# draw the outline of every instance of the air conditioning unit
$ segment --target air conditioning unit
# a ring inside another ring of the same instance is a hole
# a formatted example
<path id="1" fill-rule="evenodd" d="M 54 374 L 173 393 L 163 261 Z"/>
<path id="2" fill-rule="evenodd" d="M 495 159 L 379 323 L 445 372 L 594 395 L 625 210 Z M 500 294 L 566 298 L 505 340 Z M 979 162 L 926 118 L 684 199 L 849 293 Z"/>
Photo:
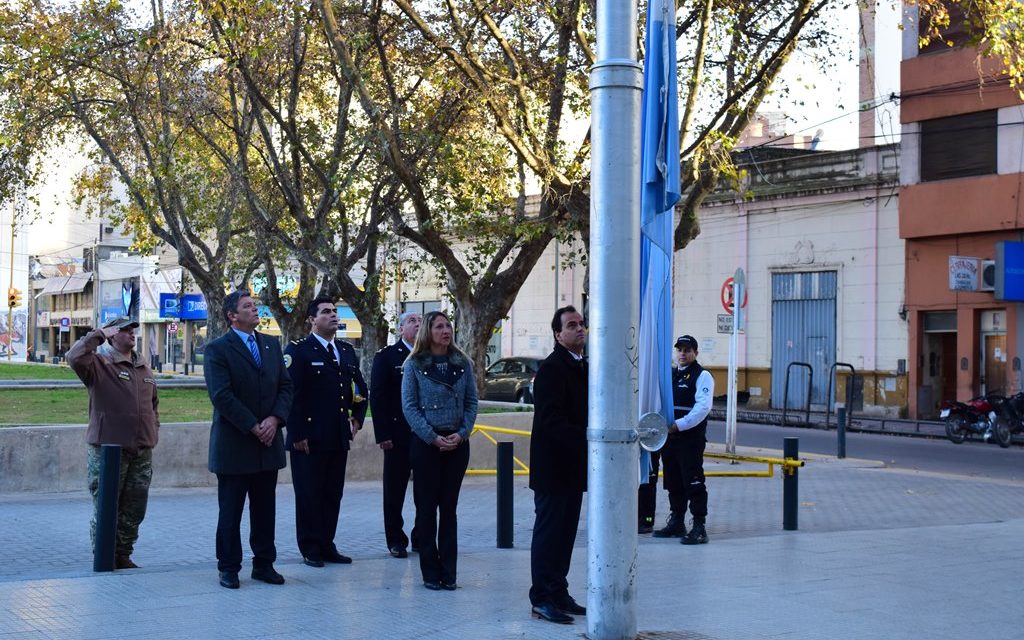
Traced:
<path id="1" fill-rule="evenodd" d="M 981 274 L 979 291 L 988 292 L 994 292 L 995 288 L 996 272 L 996 260 L 981 260 Z"/>

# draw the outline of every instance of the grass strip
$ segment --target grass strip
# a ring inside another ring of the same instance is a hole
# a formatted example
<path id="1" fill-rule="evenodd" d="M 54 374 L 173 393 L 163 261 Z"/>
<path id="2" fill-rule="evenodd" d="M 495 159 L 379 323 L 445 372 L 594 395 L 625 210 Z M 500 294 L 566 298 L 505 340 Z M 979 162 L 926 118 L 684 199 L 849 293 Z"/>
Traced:
<path id="1" fill-rule="evenodd" d="M 63 366 L 46 365 L 35 363 L 14 363 L 0 362 L 0 380 L 73 380 L 78 378 L 70 368 Z"/>
<path id="2" fill-rule="evenodd" d="M 1 419 L 6 425 L 1 426 L 45 424 L 83 424 L 88 422 L 89 397 L 85 387 L 62 389 L 0 389 L 0 406 L 5 407 Z M 212 409 L 205 389 L 180 389 L 168 388 L 159 390 L 159 410 L 161 422 L 195 422 L 210 421 L 212 414 Z"/>

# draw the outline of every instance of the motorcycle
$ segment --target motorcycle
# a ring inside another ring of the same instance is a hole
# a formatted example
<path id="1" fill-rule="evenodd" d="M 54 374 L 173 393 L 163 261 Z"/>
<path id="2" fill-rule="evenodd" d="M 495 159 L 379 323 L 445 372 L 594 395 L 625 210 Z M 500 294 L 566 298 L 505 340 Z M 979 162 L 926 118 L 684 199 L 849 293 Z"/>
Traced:
<path id="1" fill-rule="evenodd" d="M 1005 448 L 1010 446 L 1014 434 L 1019 433 L 1024 429 L 1024 391 L 1006 399 L 1000 405 L 993 427 L 993 434 L 999 446 Z"/>
<path id="2" fill-rule="evenodd" d="M 940 416 L 945 422 L 945 428 L 946 434 L 950 441 L 956 444 L 962 444 L 967 437 L 973 434 L 980 435 L 984 441 L 988 441 L 992 436 L 999 408 L 1003 403 L 1005 397 L 993 394 L 980 396 L 964 402 L 954 401 L 945 401 L 941 408 Z"/>

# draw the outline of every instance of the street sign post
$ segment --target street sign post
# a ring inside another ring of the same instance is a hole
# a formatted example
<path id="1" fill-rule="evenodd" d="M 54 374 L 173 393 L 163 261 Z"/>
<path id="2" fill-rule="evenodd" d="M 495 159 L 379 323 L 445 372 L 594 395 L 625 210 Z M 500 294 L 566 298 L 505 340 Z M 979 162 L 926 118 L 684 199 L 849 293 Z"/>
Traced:
<path id="1" fill-rule="evenodd" d="M 736 410 L 738 343 L 739 329 L 742 323 L 742 310 L 747 304 L 745 274 L 742 268 L 737 268 L 733 277 L 726 280 L 722 288 L 722 299 L 723 305 L 729 313 L 734 314 L 731 331 L 728 370 L 727 406 L 726 413 L 726 452 L 736 454 Z M 742 302 L 735 305 L 736 299 Z M 727 288 L 729 295 L 725 296 Z"/>

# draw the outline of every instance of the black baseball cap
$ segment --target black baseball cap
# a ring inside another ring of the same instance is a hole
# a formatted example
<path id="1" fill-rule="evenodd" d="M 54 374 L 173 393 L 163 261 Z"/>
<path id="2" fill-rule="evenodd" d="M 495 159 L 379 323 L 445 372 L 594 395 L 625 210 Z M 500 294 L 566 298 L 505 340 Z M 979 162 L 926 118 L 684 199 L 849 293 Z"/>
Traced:
<path id="1" fill-rule="evenodd" d="M 113 318 L 103 325 L 103 328 L 117 327 L 119 329 L 125 329 L 136 328 L 140 326 L 138 322 L 131 319 L 131 318 L 122 316 L 122 317 Z"/>
<path id="2" fill-rule="evenodd" d="M 698 350 L 698 345 L 697 340 L 693 337 L 689 335 L 684 335 L 679 337 L 678 337 L 674 345 L 676 349 L 682 350 L 686 346 L 688 346 L 695 350 Z"/>

